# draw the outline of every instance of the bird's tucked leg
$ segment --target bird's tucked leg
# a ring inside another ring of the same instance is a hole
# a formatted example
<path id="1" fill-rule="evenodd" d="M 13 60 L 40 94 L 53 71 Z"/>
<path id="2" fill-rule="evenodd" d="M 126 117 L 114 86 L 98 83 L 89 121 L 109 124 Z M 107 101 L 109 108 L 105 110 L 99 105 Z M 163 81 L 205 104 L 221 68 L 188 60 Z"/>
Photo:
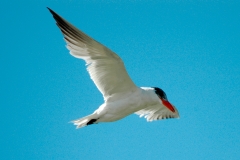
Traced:
<path id="1" fill-rule="evenodd" d="M 92 119 L 86 124 L 88 125 L 95 124 L 93 123 L 97 121 L 97 119 Z"/>

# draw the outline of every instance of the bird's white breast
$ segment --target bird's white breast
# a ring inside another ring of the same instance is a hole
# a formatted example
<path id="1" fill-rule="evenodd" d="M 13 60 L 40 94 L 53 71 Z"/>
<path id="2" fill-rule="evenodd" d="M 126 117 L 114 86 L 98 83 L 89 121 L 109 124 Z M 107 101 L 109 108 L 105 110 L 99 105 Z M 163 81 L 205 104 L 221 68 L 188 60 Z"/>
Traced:
<path id="1" fill-rule="evenodd" d="M 115 121 L 125 117 L 146 107 L 155 103 L 159 103 L 157 98 L 149 92 L 139 88 L 139 89 L 133 92 L 129 92 L 124 94 L 118 95 L 117 94 L 111 97 L 101 106 L 96 111 L 100 116 L 99 122 L 100 121 L 104 122 Z M 154 101 L 152 100 L 155 99 Z"/>

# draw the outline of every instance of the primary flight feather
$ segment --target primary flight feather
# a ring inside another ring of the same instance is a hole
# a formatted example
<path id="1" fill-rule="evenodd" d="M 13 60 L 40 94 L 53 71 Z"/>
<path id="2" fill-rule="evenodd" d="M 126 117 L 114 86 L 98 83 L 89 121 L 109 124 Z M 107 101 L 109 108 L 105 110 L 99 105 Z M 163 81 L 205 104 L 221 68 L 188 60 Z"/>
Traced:
<path id="1" fill-rule="evenodd" d="M 112 122 L 123 118 L 133 113 L 140 115 L 140 117 L 144 116 L 149 121 L 171 118 L 178 118 L 179 114 L 176 108 L 169 102 L 165 93 L 162 89 L 155 87 L 137 87 L 130 78 L 120 57 L 112 51 L 103 45 L 93 39 L 75 27 L 49 8 L 48 8 L 56 22 L 62 33 L 66 42 L 71 55 L 77 58 L 82 59 L 86 62 L 87 70 L 91 78 L 103 96 L 105 102 L 100 107 L 91 114 L 85 117 L 72 121 L 75 125 L 79 128 L 92 124 L 95 124 L 101 122 Z"/>

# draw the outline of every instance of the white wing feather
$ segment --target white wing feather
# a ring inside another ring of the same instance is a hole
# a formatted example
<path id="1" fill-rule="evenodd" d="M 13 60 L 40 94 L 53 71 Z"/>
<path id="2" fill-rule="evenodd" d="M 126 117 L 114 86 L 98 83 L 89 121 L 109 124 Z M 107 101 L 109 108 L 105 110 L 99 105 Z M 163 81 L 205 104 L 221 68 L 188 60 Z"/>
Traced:
<path id="1" fill-rule="evenodd" d="M 174 113 L 172 112 L 164 106 L 160 104 L 155 105 L 151 106 L 150 106 L 141 110 L 137 112 L 134 113 L 137 114 L 141 117 L 143 117 L 147 119 L 147 121 L 151 121 L 164 119 L 173 118 L 179 118 L 179 115 L 177 110 L 174 106 L 175 111 Z"/>
<path id="2" fill-rule="evenodd" d="M 85 60 L 87 67 L 89 73 L 91 78 L 94 82 L 97 87 L 103 95 L 105 100 L 113 94 L 116 93 L 122 93 L 127 92 L 132 89 L 134 90 L 136 87 L 130 78 L 128 74 L 120 57 L 109 49 L 103 45 L 93 39 L 72 25 L 57 14 L 55 12 L 48 8 L 52 14 L 57 23 L 57 24 L 64 36 L 64 38 L 67 44 L 67 48 L 70 50 L 70 54 L 77 58 Z"/>

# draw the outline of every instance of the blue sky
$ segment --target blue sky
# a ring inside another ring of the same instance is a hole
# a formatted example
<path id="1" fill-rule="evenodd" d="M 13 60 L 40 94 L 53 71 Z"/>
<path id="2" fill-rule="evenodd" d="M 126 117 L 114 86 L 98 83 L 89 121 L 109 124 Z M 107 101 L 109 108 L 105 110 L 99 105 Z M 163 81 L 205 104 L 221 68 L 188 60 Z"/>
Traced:
<path id="1" fill-rule="evenodd" d="M 5 160 L 19 159 L 55 159 L 59 160 L 74 159 L 147 159 L 178 160 L 227 159 L 236 160 L 240 159 L 240 118 L 239 93 L 240 87 L 240 1 L 158 1 L 138 1 L 76 0 L 60 0 L 18 1 L 2 1 L 0 6 L 1 24 L 1 45 L 0 49 L 1 87 L 1 157 Z M 102 96 L 90 79 L 85 67 L 85 62 L 71 56 L 65 46 L 62 35 L 56 25 L 54 20 L 46 7 L 49 7 L 83 31 L 115 52 L 122 58 L 131 77 L 137 86 L 158 86 L 166 92 L 170 101 L 178 108 L 181 118 L 148 123 L 145 119 L 132 115 L 116 122 L 93 125 L 77 130 L 69 121 L 82 117 L 91 113 L 103 102 Z"/>

